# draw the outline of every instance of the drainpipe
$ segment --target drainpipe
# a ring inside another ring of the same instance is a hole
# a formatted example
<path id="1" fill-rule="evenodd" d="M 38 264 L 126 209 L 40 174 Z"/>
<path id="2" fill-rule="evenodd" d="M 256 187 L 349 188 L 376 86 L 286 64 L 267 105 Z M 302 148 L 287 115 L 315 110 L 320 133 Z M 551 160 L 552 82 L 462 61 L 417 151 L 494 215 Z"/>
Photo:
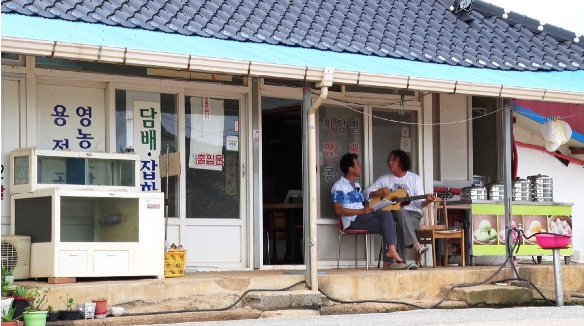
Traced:
<path id="1" fill-rule="evenodd" d="M 321 82 L 316 83 L 316 87 L 319 87 L 321 91 L 320 95 L 317 99 L 311 106 L 308 111 L 307 121 L 308 135 L 308 160 L 309 194 L 309 230 L 310 237 L 309 244 L 310 256 L 308 282 L 311 290 L 318 291 L 317 266 L 317 204 L 316 200 L 317 188 L 317 165 L 316 158 L 318 154 L 316 146 L 316 129 L 315 116 L 316 112 L 322 103 L 328 96 L 328 87 L 332 86 L 333 80 L 333 68 L 324 68 L 323 74 L 323 78 Z"/>

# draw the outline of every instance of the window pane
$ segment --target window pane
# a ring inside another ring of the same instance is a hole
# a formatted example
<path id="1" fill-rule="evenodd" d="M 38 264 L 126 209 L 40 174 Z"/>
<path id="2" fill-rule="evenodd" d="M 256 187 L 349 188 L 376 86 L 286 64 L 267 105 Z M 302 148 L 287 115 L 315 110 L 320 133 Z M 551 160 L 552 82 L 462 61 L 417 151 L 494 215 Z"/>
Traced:
<path id="1" fill-rule="evenodd" d="M 186 169 L 186 218 L 239 218 L 240 183 L 239 130 L 239 100 L 220 99 L 204 97 L 186 97 L 185 105 Z"/>
<path id="2" fill-rule="evenodd" d="M 321 208 L 321 217 L 335 217 L 333 206 L 330 197 L 331 186 L 342 176 L 339 166 L 340 159 L 345 153 L 350 152 L 358 153 L 362 163 L 363 157 L 364 140 L 363 129 L 363 122 L 362 113 L 345 108 L 326 106 L 322 106 L 319 110 L 319 142 L 317 143 L 319 154 L 319 169 Z M 362 183 L 361 178 L 358 178 L 357 182 Z"/>
<path id="3" fill-rule="evenodd" d="M 141 157 L 141 172 L 147 166 L 153 170 L 146 173 L 141 173 L 141 180 L 139 180 L 143 190 L 164 191 L 168 208 L 168 217 L 178 217 L 179 197 L 179 185 L 177 176 L 169 176 L 167 192 L 166 169 L 161 171 L 159 159 L 161 154 L 178 152 L 177 136 L 178 132 L 178 103 L 176 94 L 167 94 L 122 90 L 118 89 L 115 93 L 116 111 L 116 152 L 121 153 L 134 151 L 139 147 L 145 147 L 140 144 L 143 140 L 135 135 L 135 130 L 139 130 L 146 124 L 160 137 L 151 137 L 155 143 L 150 146 L 151 150 L 146 153 L 136 151 Z M 133 106 L 150 104 L 154 107 L 158 107 L 154 114 L 152 121 L 146 121 L 142 115 L 146 114 Z M 156 164 L 148 163 L 154 160 Z"/>
<path id="4" fill-rule="evenodd" d="M 374 180 L 389 172 L 387 161 L 387 157 L 390 152 L 395 149 L 401 149 L 408 153 L 412 162 L 412 172 L 417 171 L 417 160 L 414 156 L 417 151 L 417 128 L 415 124 L 416 120 L 416 116 L 415 112 L 405 112 L 404 116 L 397 111 L 377 110 L 373 110 L 372 126 L 373 172 L 372 179 Z"/>

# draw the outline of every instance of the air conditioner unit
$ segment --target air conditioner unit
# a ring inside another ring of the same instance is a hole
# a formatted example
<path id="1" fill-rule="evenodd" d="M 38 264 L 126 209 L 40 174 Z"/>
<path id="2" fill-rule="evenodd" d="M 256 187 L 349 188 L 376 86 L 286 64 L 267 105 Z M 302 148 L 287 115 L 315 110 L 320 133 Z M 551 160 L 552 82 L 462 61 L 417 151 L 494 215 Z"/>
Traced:
<path id="1" fill-rule="evenodd" d="M 28 279 L 30 274 L 30 260 L 31 240 L 30 236 L 10 235 L 2 235 L 1 248 L 1 266 L 13 271 L 12 272 L 15 280 L 19 280 Z"/>

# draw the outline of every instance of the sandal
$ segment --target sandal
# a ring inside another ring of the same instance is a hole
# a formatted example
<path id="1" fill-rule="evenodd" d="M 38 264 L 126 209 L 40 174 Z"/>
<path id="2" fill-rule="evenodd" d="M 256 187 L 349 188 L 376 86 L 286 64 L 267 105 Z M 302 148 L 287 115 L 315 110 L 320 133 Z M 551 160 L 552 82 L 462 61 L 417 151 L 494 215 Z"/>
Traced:
<path id="1" fill-rule="evenodd" d="M 420 256 L 428 251 L 429 249 L 428 247 L 422 246 L 420 244 L 420 246 L 417 251 L 417 254 Z"/>
<path id="2" fill-rule="evenodd" d="M 406 264 L 403 262 L 393 262 L 383 267 L 384 270 L 404 270 L 408 268 Z"/>

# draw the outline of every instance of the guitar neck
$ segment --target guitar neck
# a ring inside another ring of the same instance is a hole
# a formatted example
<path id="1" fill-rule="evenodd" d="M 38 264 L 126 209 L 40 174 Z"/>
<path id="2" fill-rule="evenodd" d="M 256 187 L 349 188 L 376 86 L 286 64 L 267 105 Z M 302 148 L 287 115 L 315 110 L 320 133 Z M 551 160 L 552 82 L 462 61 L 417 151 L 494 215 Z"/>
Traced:
<path id="1" fill-rule="evenodd" d="M 392 201 L 399 202 L 406 202 L 414 200 L 423 199 L 427 197 L 428 195 L 429 194 L 425 194 L 423 195 L 411 196 L 405 197 L 391 198 Z"/>

